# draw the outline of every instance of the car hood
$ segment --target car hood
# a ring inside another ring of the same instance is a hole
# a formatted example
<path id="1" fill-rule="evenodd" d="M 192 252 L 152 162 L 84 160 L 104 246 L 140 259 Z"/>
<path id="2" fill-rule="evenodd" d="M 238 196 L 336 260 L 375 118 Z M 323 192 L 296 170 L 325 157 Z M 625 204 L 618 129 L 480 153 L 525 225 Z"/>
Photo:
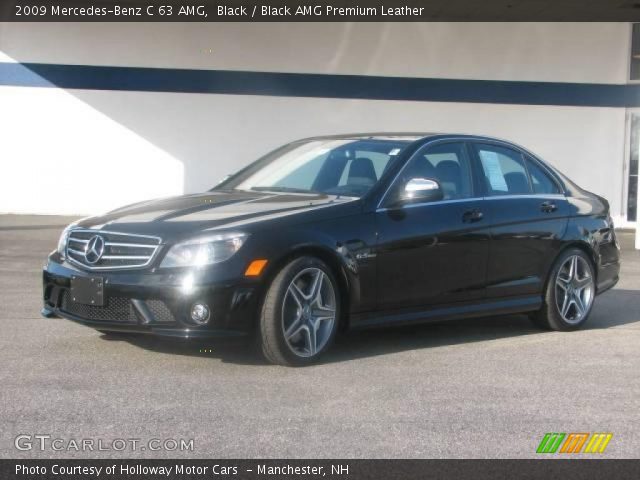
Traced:
<path id="1" fill-rule="evenodd" d="M 319 194 L 285 194 L 261 192 L 232 192 L 212 191 L 208 192 L 154 200 L 135 204 L 115 210 L 103 215 L 83 219 L 78 223 L 78 227 L 121 232 L 158 235 L 164 238 L 220 229 L 254 229 L 272 222 L 285 219 L 304 221 L 302 214 L 328 209 L 349 203 L 354 205 L 354 198 Z"/>

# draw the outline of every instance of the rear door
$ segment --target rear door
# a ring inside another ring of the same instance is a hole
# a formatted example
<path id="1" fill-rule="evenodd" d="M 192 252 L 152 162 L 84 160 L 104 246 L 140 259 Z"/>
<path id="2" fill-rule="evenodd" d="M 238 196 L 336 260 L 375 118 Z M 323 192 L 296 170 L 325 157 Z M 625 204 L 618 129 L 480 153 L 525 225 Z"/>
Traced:
<path id="1" fill-rule="evenodd" d="M 565 232 L 569 207 L 566 199 L 553 175 L 539 162 L 522 151 L 503 144 L 481 143 L 473 142 L 474 150 L 484 182 L 487 208 L 491 213 L 491 239 L 489 253 L 487 277 L 487 298 L 536 294 L 542 291 L 547 271 L 561 245 L 560 240 Z"/>

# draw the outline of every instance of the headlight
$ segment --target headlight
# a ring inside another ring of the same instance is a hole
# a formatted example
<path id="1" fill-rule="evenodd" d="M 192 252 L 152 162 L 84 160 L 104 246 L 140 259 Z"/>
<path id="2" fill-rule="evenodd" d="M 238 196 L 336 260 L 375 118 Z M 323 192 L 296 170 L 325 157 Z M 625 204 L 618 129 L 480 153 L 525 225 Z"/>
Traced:
<path id="1" fill-rule="evenodd" d="M 65 251 L 68 238 L 70 232 L 72 228 L 76 224 L 72 224 L 68 226 L 62 231 L 62 232 L 59 239 L 57 247 L 57 252 L 63 257 L 65 257 L 66 252 Z"/>
<path id="2" fill-rule="evenodd" d="M 227 260 L 237 252 L 241 247 L 246 239 L 247 235 L 243 233 L 229 233 L 193 239 L 179 243 L 171 247 L 161 263 L 161 267 L 170 267 L 203 266 L 221 262 Z"/>

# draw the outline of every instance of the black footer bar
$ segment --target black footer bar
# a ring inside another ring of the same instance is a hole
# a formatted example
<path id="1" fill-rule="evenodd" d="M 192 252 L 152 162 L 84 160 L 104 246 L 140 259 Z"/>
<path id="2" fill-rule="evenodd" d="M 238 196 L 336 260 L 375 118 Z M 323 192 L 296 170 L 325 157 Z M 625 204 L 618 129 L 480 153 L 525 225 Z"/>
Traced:
<path id="1" fill-rule="evenodd" d="M 128 479 L 154 480 L 165 479 L 203 480 L 280 479 L 325 479 L 329 480 L 392 479 L 410 480 L 415 479 L 507 479 L 516 478 L 535 479 L 539 478 L 567 480 L 576 479 L 640 479 L 640 460 L 604 460 L 578 459 L 566 460 L 541 458 L 529 460 L 271 460 L 105 460 L 53 460 L 0 460 L 0 479 L 5 480 L 16 479 L 65 480 L 105 479 L 109 480 Z"/>

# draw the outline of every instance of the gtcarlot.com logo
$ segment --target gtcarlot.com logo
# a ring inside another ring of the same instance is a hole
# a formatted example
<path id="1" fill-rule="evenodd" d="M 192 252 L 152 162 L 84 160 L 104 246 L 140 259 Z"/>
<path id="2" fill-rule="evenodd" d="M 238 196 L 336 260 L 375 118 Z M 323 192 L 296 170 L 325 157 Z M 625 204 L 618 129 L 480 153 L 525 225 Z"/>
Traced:
<path id="1" fill-rule="evenodd" d="M 538 447 L 535 453 L 550 454 L 558 453 L 565 454 L 575 454 L 579 453 L 596 454 L 604 453 L 613 435 L 613 433 L 546 433 L 543 438 Z"/>
<path id="2" fill-rule="evenodd" d="M 80 451 L 86 452 L 115 451 L 194 451 L 194 439 L 154 438 L 146 440 L 138 438 L 117 438 L 113 439 L 91 438 L 61 438 L 46 434 L 21 434 L 14 438 L 14 445 L 17 450 L 28 451 L 32 450 L 65 452 Z"/>

